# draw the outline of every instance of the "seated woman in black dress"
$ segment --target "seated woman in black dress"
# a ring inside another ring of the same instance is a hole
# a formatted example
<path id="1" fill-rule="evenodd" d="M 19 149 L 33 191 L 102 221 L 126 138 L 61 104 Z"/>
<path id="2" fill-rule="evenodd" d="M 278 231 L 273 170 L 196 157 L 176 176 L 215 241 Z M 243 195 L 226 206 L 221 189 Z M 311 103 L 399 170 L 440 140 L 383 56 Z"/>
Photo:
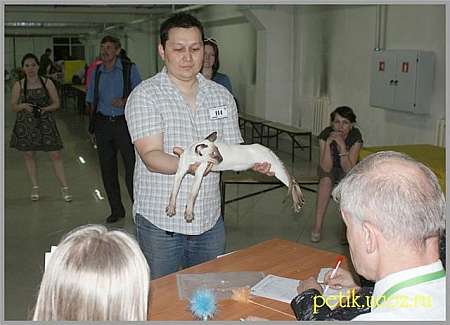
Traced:
<path id="1" fill-rule="evenodd" d="M 311 231 L 310 241 L 315 242 L 319 242 L 321 238 L 321 232 L 325 213 L 330 199 L 330 195 L 334 184 L 339 182 L 352 167 L 357 163 L 360 150 L 363 143 L 362 136 L 358 128 L 353 125 L 356 123 L 356 116 L 351 108 L 346 106 L 342 106 L 335 109 L 330 115 L 331 125 L 325 128 L 319 135 L 320 151 L 320 160 L 318 170 L 318 174 L 320 178 L 319 187 L 317 195 L 315 221 Z"/>

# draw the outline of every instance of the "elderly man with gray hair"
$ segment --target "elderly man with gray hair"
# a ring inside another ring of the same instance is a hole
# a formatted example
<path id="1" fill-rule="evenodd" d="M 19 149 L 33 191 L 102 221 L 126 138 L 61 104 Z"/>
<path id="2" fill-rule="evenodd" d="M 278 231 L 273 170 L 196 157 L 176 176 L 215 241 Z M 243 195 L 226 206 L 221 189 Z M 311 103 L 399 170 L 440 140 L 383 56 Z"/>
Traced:
<path id="1" fill-rule="evenodd" d="M 327 304 L 327 299 L 322 296 L 323 290 L 313 277 L 300 282 L 298 289 L 299 295 L 292 300 L 291 305 L 298 320 L 410 321 L 444 321 L 446 305 L 446 284 L 444 267 L 440 259 L 439 241 L 445 230 L 445 199 L 438 182 L 437 178 L 429 168 L 406 155 L 389 150 L 371 155 L 352 168 L 333 191 L 333 198 L 340 203 L 340 211 L 347 228 L 347 234 L 352 262 L 357 273 L 367 279 L 375 281 L 375 287 L 358 287 L 350 271 L 339 268 L 332 279 L 330 271 L 325 277 L 325 284 L 334 289 L 351 288 L 351 294 L 346 301 L 334 296 L 332 306 L 337 302 L 337 308 L 333 309 Z M 261 318 L 250 316 L 246 320 L 262 320 Z"/>
<path id="2" fill-rule="evenodd" d="M 358 287 L 350 272 L 340 268 L 332 279 L 330 271 L 325 277 L 325 283 L 334 289 L 345 288 L 353 289 L 347 301 L 339 301 L 338 307 L 333 310 L 328 305 L 315 303 L 326 301 L 322 296 L 322 288 L 313 277 L 300 282 L 298 289 L 299 295 L 290 303 L 298 320 L 355 320 L 359 321 L 376 320 L 384 321 L 395 320 L 445 320 L 445 270 L 440 259 L 439 240 L 445 231 L 445 199 L 436 177 L 429 168 L 406 155 L 390 151 L 372 154 L 355 166 L 337 186 L 332 193 L 335 200 L 339 202 L 342 217 L 347 227 L 347 234 L 352 262 L 357 273 L 367 279 L 375 281 L 375 287 Z"/>
<path id="3" fill-rule="evenodd" d="M 374 288 L 368 287 L 360 288 L 354 280 L 350 272 L 340 268 L 332 279 L 330 271 L 325 277 L 325 284 L 336 289 L 345 288 L 354 289 L 346 301 L 338 301 L 337 307 L 333 311 L 322 296 L 323 290 L 313 277 L 300 282 L 298 289 L 299 295 L 292 300 L 291 305 L 298 320 L 319 320 L 398 321 L 423 320 L 444 321 L 446 304 L 446 284 L 444 267 L 440 259 L 439 238 L 445 231 L 445 199 L 436 177 L 429 168 L 406 155 L 388 150 L 371 155 L 353 167 L 333 191 L 333 198 L 340 203 L 340 211 L 347 228 L 347 234 L 352 262 L 357 273 L 375 282 Z M 262 320 L 261 318 L 250 316 L 245 320 Z"/>
<path id="4" fill-rule="evenodd" d="M 370 313 L 360 315 L 353 319 L 358 321 L 373 320 L 445 320 L 446 292 L 445 270 L 439 257 L 439 237 L 445 229 L 445 199 L 435 175 L 424 165 L 401 153 L 386 151 L 371 155 L 355 166 L 333 191 L 333 198 L 340 203 L 340 211 L 347 228 L 347 233 L 353 265 L 358 273 L 368 279 L 376 281 L 370 305 Z M 327 276 L 328 285 L 358 288 L 349 272 L 341 269 L 332 280 Z"/>
<path id="5" fill-rule="evenodd" d="M 340 202 L 341 215 L 347 227 L 347 233 L 352 261 L 357 272 L 368 279 L 376 281 L 372 298 L 371 312 L 358 316 L 353 320 L 445 320 L 445 272 L 439 256 L 439 236 L 445 229 L 445 199 L 435 175 L 424 165 L 403 154 L 389 151 L 373 154 L 354 167 L 333 192 L 334 199 Z M 344 271 L 329 281 L 330 285 L 337 285 L 350 279 Z"/>

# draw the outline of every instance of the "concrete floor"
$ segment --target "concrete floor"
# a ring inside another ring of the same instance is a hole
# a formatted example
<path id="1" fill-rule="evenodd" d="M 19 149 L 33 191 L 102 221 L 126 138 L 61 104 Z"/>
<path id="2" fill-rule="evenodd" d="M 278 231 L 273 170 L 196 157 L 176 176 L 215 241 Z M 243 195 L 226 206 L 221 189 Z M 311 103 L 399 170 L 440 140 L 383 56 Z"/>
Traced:
<path id="1" fill-rule="evenodd" d="M 51 245 L 56 245 L 62 236 L 71 229 L 84 224 L 103 223 L 110 212 L 106 200 L 99 200 L 93 192 L 97 189 L 105 196 L 100 174 L 96 151 L 91 144 L 87 132 L 87 118 L 77 112 L 69 103 L 56 114 L 57 123 L 64 143 L 63 156 L 66 174 L 73 196 L 73 202 L 65 203 L 60 196 L 59 185 L 54 175 L 49 157 L 44 151 L 37 154 L 40 191 L 41 197 L 39 201 L 33 203 L 29 198 L 31 187 L 26 171 L 22 155 L 19 151 L 9 148 L 9 141 L 16 115 L 9 109 L 10 93 L 7 87 L 5 94 L 5 213 L 4 225 L 5 243 L 4 249 L 5 282 L 5 320 L 29 320 L 36 298 L 44 266 L 44 252 L 49 250 Z M 294 214 L 289 200 L 283 201 L 286 197 L 286 188 L 281 188 L 246 199 L 231 203 L 226 206 L 225 220 L 227 236 L 226 248 L 227 252 L 239 249 L 275 237 L 315 246 L 319 248 L 347 255 L 348 247 L 340 245 L 341 223 L 336 203 L 330 203 L 325 220 L 322 241 L 316 245 L 309 242 L 310 227 L 313 221 L 316 196 L 314 192 L 304 191 L 306 204 L 300 214 Z M 315 175 L 318 157 L 318 146 L 313 147 L 313 162 L 307 161 L 307 152 L 297 151 L 295 164 L 290 164 L 289 143 L 282 143 L 277 154 L 296 175 Z M 134 226 L 131 216 L 131 203 L 125 189 L 125 185 L 121 174 L 122 191 L 124 202 L 128 208 L 126 217 L 111 226 L 127 229 L 130 233 L 134 233 Z M 246 185 L 228 185 L 227 190 L 227 200 L 243 194 L 266 188 L 268 186 Z M 80 162 L 81 156 L 85 163 Z"/>

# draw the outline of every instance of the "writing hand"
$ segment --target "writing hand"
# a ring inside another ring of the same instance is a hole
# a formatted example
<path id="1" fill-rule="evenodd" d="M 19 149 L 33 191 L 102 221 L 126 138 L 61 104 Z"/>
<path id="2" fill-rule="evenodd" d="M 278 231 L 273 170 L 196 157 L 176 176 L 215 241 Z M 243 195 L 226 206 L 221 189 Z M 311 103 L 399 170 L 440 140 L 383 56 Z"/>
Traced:
<path id="1" fill-rule="evenodd" d="M 317 283 L 316 279 L 312 277 L 309 277 L 309 278 L 300 282 L 297 288 L 297 291 L 299 294 L 309 289 L 317 289 L 321 294 L 322 292 L 322 288 L 319 283 Z"/>
<path id="2" fill-rule="evenodd" d="M 339 268 L 336 272 L 334 277 L 330 279 L 332 271 L 333 270 L 331 270 L 325 274 L 324 283 L 330 287 L 336 289 L 341 289 L 342 287 L 353 288 L 359 288 L 359 287 L 355 282 L 352 275 L 349 271 L 342 268 Z"/>

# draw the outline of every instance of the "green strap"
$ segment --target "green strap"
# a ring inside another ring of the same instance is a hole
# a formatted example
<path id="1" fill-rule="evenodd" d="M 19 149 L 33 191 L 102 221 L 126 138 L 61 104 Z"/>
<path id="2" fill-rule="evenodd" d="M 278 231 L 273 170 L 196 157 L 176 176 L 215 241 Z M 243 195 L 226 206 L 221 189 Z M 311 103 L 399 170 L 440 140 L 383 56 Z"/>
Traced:
<path id="1" fill-rule="evenodd" d="M 378 300 L 377 306 L 379 306 L 380 300 L 383 299 L 385 300 L 383 302 L 387 301 L 393 294 L 400 290 L 404 288 L 431 281 L 444 277 L 446 276 L 445 270 L 440 270 L 435 272 L 426 274 L 409 279 L 401 282 L 393 286 L 387 290 L 385 292 Z"/>

